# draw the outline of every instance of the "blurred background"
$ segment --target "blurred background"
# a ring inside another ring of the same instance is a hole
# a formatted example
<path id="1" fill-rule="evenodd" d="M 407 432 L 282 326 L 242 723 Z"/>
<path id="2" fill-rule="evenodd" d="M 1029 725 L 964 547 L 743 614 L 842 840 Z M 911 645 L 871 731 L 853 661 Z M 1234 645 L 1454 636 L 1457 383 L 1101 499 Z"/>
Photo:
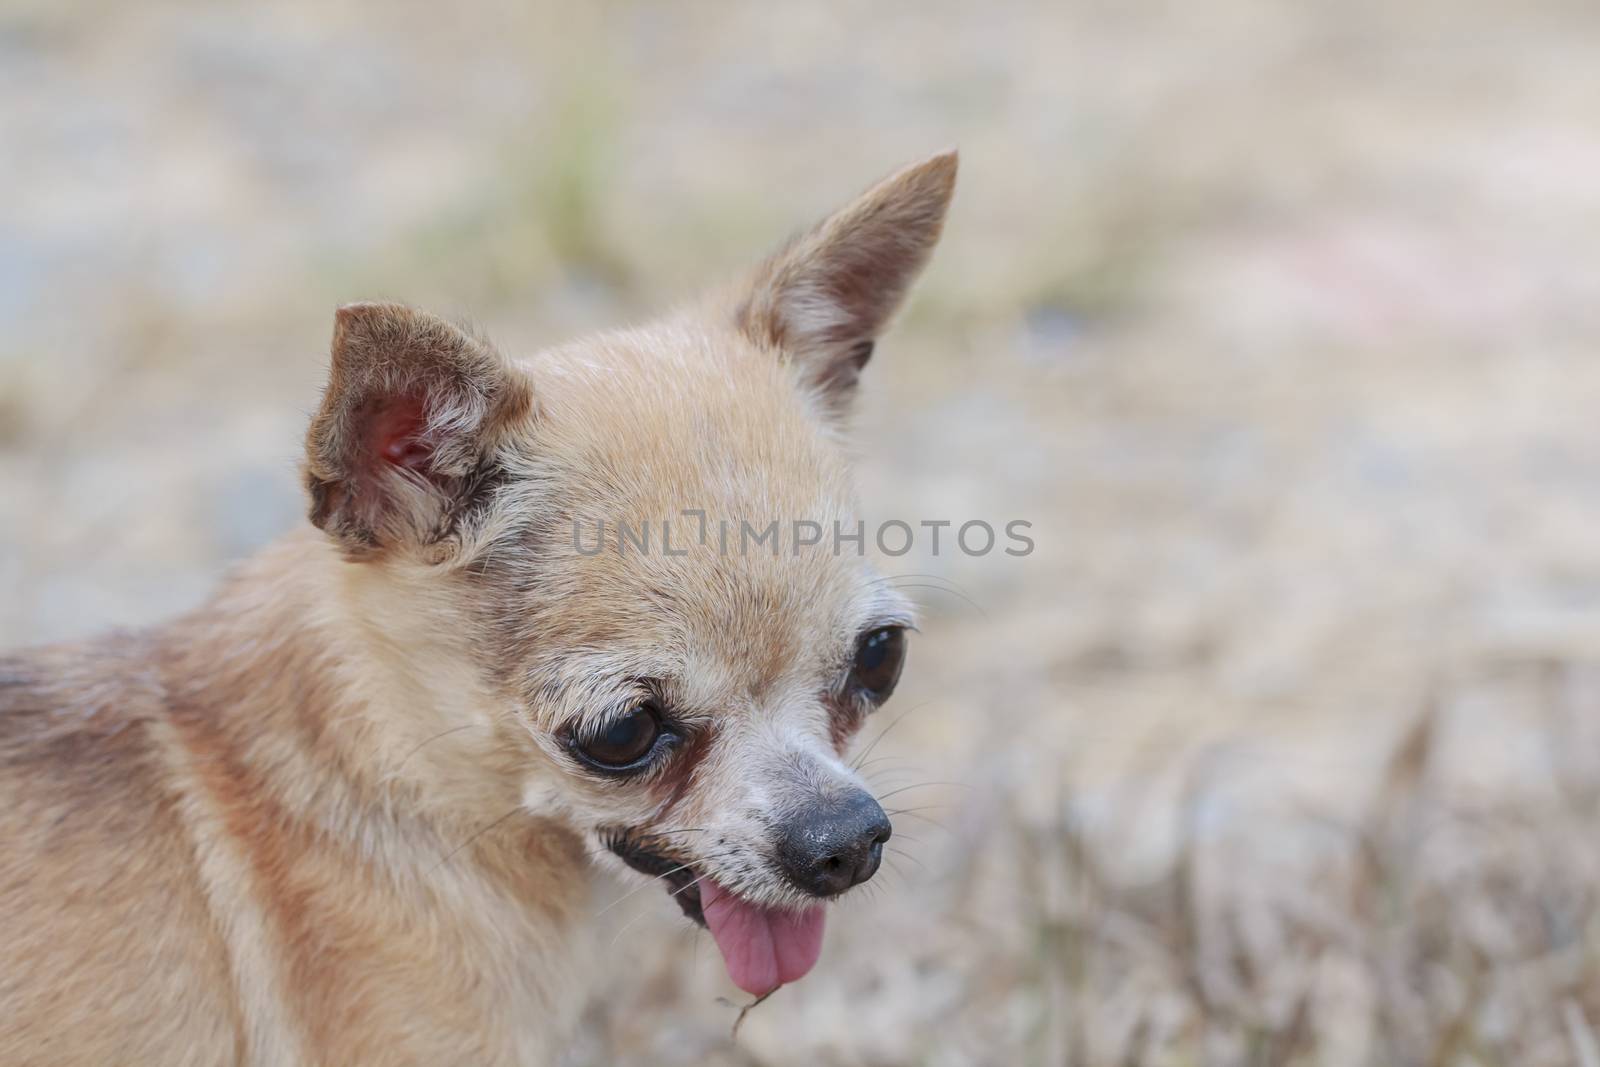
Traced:
<path id="1" fill-rule="evenodd" d="M 659 894 L 639 893 L 605 915 L 608 980 L 568 1061 L 599 1064 L 1600 1064 L 1600 358 L 1600 8 L 1573 0 L 1123 3 L 1106 0 L 774 5 L 5 2 L 0 17 L 0 644 L 30 644 L 152 622 L 197 604 L 225 568 L 301 520 L 299 437 L 321 386 L 334 306 L 387 297 L 477 321 L 512 354 L 647 314 L 733 273 L 888 170 L 955 143 L 964 160 L 954 212 L 931 270 L 868 372 L 859 428 L 868 516 L 1031 521 L 1034 554 L 884 559 L 925 613 L 901 692 L 869 729 L 869 775 L 903 809 L 888 870 L 839 909 L 819 972 L 752 1011 L 738 1034 L 720 961 Z"/>

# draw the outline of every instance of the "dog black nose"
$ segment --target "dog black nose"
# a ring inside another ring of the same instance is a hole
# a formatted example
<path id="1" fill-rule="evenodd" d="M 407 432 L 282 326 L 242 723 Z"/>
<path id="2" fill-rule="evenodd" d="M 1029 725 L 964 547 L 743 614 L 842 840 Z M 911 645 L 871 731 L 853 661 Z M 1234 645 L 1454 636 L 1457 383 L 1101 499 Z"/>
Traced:
<path id="1" fill-rule="evenodd" d="M 883 846 L 891 836 L 892 827 L 883 809 L 871 795 L 861 790 L 853 790 L 821 802 L 800 813 L 787 824 L 777 847 L 778 862 L 789 879 L 801 890 L 819 897 L 833 897 L 871 878 L 880 865 Z"/>

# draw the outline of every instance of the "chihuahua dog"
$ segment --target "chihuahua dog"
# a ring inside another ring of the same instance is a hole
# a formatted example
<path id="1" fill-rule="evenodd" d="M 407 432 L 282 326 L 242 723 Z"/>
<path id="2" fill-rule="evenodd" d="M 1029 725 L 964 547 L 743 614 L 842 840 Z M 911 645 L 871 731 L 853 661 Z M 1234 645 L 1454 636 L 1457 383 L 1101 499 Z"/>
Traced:
<path id="1" fill-rule="evenodd" d="M 0 658 L 0 1061 L 8 1065 L 546 1064 L 558 1057 L 587 995 L 582 974 L 595 860 L 658 879 L 690 919 L 709 929 L 735 986 L 759 996 L 808 973 L 820 954 L 826 903 L 875 874 L 891 822 L 844 757 L 865 719 L 896 687 L 910 609 L 848 541 L 783 536 L 790 528 L 857 529 L 844 432 L 857 380 L 878 336 L 934 248 L 953 191 L 957 160 L 952 152 L 900 171 L 795 240 L 741 282 L 646 327 L 607 333 L 511 362 L 476 334 L 400 304 L 353 304 L 336 313 L 328 387 L 305 440 L 310 522 L 242 566 L 204 607 L 163 627 Z"/>

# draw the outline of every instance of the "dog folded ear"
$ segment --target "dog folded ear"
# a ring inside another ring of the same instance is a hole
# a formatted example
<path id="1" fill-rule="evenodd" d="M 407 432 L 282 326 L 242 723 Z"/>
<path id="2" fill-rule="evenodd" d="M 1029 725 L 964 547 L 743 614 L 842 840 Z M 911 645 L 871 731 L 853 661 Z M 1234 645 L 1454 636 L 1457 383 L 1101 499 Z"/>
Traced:
<path id="1" fill-rule="evenodd" d="M 737 309 L 739 326 L 755 343 L 776 348 L 799 368 L 803 379 L 835 413 L 846 408 L 860 372 L 872 354 L 874 342 L 921 271 L 939 237 L 954 188 L 959 156 L 951 150 L 894 174 L 787 246 L 759 269 Z"/>
<path id="2" fill-rule="evenodd" d="M 357 558 L 400 545 L 433 545 L 448 537 L 493 484 L 499 451 L 510 429 L 532 413 L 533 395 L 524 377 L 489 345 L 436 316 L 391 303 L 358 303 L 341 308 L 336 315 L 329 384 L 307 434 L 306 478 L 311 498 L 311 520 Z"/>

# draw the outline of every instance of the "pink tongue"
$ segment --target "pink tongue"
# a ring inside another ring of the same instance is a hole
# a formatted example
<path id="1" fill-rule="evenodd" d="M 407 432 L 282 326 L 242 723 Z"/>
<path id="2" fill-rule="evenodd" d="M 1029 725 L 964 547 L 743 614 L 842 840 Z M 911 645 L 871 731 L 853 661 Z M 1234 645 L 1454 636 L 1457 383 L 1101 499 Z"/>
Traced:
<path id="1" fill-rule="evenodd" d="M 743 991 L 759 997 L 783 984 L 796 981 L 811 970 L 820 954 L 825 921 L 824 907 L 817 906 L 799 913 L 759 907 L 735 896 L 707 877 L 698 880 L 703 916 L 724 958 L 731 979 Z"/>

